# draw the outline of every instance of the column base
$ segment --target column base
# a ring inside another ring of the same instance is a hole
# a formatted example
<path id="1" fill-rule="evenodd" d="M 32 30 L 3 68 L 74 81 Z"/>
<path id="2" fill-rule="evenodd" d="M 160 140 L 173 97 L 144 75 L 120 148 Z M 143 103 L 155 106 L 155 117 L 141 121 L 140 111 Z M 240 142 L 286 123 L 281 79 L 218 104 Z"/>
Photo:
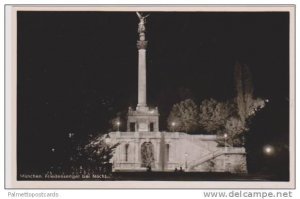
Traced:
<path id="1" fill-rule="evenodd" d="M 149 110 L 149 106 L 148 108 L 146 104 L 138 104 L 136 110 L 139 111 L 148 111 Z"/>

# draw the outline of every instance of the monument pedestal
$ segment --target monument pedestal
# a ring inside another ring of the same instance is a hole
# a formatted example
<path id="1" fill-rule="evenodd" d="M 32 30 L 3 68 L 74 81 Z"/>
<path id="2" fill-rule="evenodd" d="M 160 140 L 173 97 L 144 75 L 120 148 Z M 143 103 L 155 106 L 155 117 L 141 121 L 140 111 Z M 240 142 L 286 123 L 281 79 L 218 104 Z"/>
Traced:
<path id="1" fill-rule="evenodd" d="M 158 110 L 157 108 L 151 109 L 148 108 L 150 107 L 139 107 L 139 106 L 135 109 L 137 110 L 131 110 L 133 109 L 129 108 L 128 113 L 127 127 L 127 131 L 132 132 L 155 132 L 159 131 L 159 115 Z"/>

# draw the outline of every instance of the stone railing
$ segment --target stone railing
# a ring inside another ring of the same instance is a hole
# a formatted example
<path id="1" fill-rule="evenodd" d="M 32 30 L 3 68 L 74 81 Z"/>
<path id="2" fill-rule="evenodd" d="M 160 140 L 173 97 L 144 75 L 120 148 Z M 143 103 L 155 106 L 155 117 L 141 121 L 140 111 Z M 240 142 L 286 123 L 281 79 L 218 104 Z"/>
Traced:
<path id="1" fill-rule="evenodd" d="M 214 158 L 218 156 L 223 154 L 224 152 L 224 150 L 220 149 L 218 149 L 210 153 L 204 155 L 198 159 L 197 160 L 193 160 L 189 162 L 188 161 L 188 165 L 190 165 L 188 169 L 189 170 L 193 170 L 193 168 L 198 166 L 209 160 Z"/>
<path id="2" fill-rule="evenodd" d="M 194 160 L 190 162 L 187 163 L 192 166 L 189 166 L 188 170 L 194 170 L 192 169 L 204 163 L 221 155 L 232 154 L 245 154 L 245 148 L 243 147 L 222 147 L 210 153 L 204 155 L 197 160 Z"/>
<path id="3" fill-rule="evenodd" d="M 158 109 L 157 107 L 153 108 L 145 107 L 139 107 L 135 110 L 131 108 L 129 108 L 128 113 L 128 115 L 132 116 L 145 115 L 145 113 L 152 115 L 157 115 L 155 116 L 159 115 Z"/>
<path id="4" fill-rule="evenodd" d="M 228 152 L 228 154 L 232 153 L 230 154 L 241 153 L 246 153 L 246 151 L 244 147 L 222 147 L 222 150 L 225 151 L 223 152 L 227 154 Z"/>
<path id="5" fill-rule="evenodd" d="M 110 133 L 110 136 L 113 138 L 161 138 L 161 132 L 114 132 Z"/>
<path id="6" fill-rule="evenodd" d="M 191 135 L 180 132 L 158 132 L 160 131 L 154 132 L 127 132 L 117 131 L 115 132 L 111 132 L 110 135 L 111 137 L 118 138 L 161 138 L 163 135 L 165 138 L 172 139 L 181 139 L 183 138 L 191 141 L 196 140 L 214 141 L 216 140 L 216 136 L 214 135 Z"/>

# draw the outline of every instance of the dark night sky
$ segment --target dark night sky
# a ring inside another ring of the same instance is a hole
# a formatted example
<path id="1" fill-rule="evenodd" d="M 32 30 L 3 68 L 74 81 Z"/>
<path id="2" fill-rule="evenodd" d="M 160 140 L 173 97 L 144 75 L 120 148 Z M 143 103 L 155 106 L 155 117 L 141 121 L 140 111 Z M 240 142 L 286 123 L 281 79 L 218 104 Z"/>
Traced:
<path id="1" fill-rule="evenodd" d="M 18 165 L 20 169 L 39 168 L 51 161 L 51 148 L 55 147 L 62 158 L 63 151 L 67 148 L 67 133 L 74 132 L 78 139 L 84 140 L 88 134 L 105 131 L 109 126 L 109 120 L 119 111 L 126 111 L 129 105 L 135 107 L 137 102 L 137 50 L 136 46 L 138 17 L 133 12 L 18 12 Z M 267 143 L 283 143 L 288 145 L 289 57 L 289 14 L 276 12 L 270 13 L 195 13 L 153 12 L 147 19 L 147 39 L 149 43 L 147 51 L 148 105 L 158 106 L 161 114 L 161 130 L 166 130 L 165 121 L 171 107 L 175 103 L 186 97 L 192 97 L 199 103 L 202 99 L 213 98 L 221 101 L 231 99 L 235 96 L 233 73 L 234 64 L 238 61 L 249 66 L 253 76 L 255 96 L 270 99 L 268 106 L 253 120 L 247 147 L 250 154 L 260 154 L 261 146 Z M 190 90 L 184 95 L 184 89 Z"/>

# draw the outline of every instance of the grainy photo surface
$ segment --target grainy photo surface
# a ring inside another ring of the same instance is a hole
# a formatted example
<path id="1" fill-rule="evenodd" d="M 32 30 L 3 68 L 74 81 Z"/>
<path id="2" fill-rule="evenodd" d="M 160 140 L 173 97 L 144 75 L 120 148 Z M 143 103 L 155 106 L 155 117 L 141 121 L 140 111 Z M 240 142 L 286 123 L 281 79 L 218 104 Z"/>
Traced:
<path id="1" fill-rule="evenodd" d="M 289 11 L 261 12 L 253 12 L 149 11 L 118 11 L 17 11 L 17 148 L 16 155 L 17 181 L 198 181 L 209 181 L 290 182 L 290 177 L 290 72 L 290 15 Z"/>

